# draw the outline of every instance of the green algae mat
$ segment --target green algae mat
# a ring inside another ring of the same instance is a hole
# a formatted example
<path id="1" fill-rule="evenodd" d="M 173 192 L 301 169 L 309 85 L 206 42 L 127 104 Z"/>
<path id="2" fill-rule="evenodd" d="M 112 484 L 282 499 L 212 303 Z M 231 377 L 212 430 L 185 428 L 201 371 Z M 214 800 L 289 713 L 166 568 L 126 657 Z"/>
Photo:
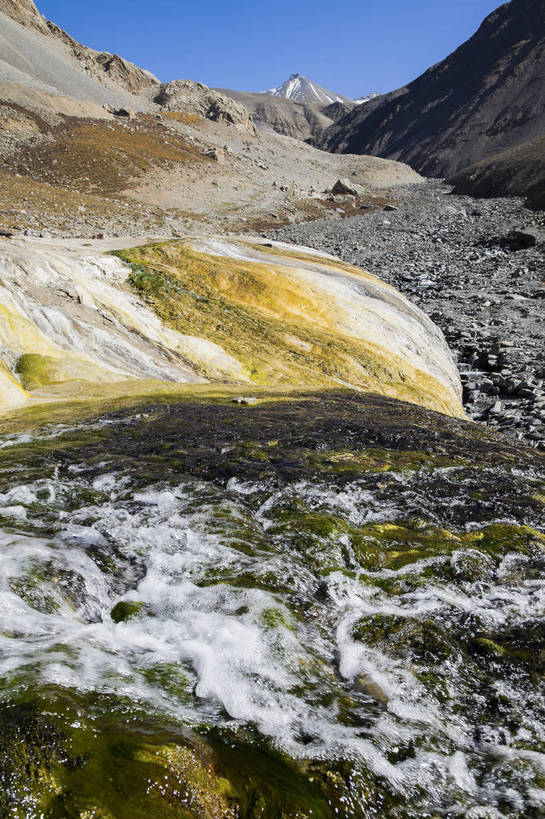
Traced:
<path id="1" fill-rule="evenodd" d="M 472 425 L 387 398 L 343 392 L 260 394 L 257 405 L 235 405 L 229 392 L 105 407 L 101 414 L 64 405 L 49 408 L 50 423 L 31 429 L 46 413 L 23 412 L 4 422 L 0 444 L 0 816 L 125 818 L 310 817 L 471 817 L 543 817 L 545 807 L 545 458 Z"/>

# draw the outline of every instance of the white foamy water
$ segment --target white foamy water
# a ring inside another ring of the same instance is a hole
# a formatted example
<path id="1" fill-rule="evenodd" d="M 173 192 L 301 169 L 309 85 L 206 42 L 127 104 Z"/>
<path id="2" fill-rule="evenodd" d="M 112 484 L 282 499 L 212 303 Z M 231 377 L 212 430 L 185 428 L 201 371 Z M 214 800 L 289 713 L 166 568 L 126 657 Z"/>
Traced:
<path id="1" fill-rule="evenodd" d="M 340 534 L 336 543 L 291 539 L 279 525 L 283 511 L 297 498 L 311 511 L 339 516 L 352 527 L 398 519 L 402 508 L 393 500 L 387 507 L 369 487 L 358 481 L 342 488 L 304 482 L 279 490 L 233 479 L 225 490 L 195 481 L 131 489 L 130 477 L 106 467 L 100 477 L 87 481 L 80 473 L 83 467 L 73 463 L 69 479 L 55 476 L 15 485 L 0 495 L 0 514 L 5 524 L 0 532 L 0 676 L 16 689 L 31 681 L 123 696 L 193 725 L 249 726 L 291 755 L 308 758 L 358 758 L 400 792 L 428 791 L 430 804 L 448 792 L 454 815 L 492 816 L 497 804 L 545 804 L 545 795 L 537 783 L 545 768 L 545 757 L 536 749 L 545 738 L 535 715 L 545 704 L 542 691 L 533 690 L 531 710 L 526 711 L 518 681 L 498 677 L 494 686 L 519 726 L 508 731 L 491 719 L 476 740 L 472 713 L 482 705 L 482 682 L 466 678 L 464 656 L 454 653 L 433 669 L 402 650 L 397 654 L 354 637 L 361 619 L 379 615 L 434 623 L 448 634 L 466 616 L 493 632 L 545 612 L 545 578 L 537 576 L 513 583 L 511 563 L 529 558 L 507 555 L 492 578 L 457 584 L 441 581 L 441 570 L 466 558 L 465 546 L 451 554 L 415 560 L 399 569 L 364 570 L 359 566 L 348 535 Z M 110 615 L 115 605 L 124 601 L 142 604 L 136 617 L 116 624 Z M 524 768 L 519 791 L 493 770 L 495 766 Z M 461 812 L 477 810 L 480 804 L 488 814 Z"/>

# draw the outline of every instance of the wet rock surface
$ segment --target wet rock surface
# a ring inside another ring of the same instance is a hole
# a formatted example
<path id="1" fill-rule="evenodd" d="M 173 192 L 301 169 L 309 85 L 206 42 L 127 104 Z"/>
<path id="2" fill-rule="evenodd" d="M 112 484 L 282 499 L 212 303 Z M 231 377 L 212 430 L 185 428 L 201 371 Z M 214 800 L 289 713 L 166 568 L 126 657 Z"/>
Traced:
<path id="1" fill-rule="evenodd" d="M 450 188 L 432 180 L 424 184 L 396 191 L 397 210 L 370 213 L 346 219 L 289 226 L 268 235 L 282 240 L 302 244 L 330 253 L 363 268 L 398 288 L 420 306 L 441 328 L 457 357 L 465 389 L 465 406 L 469 417 L 501 430 L 536 447 L 545 449 L 545 246 L 541 240 L 545 226 L 545 214 L 529 211 L 519 198 L 481 200 L 449 194 Z"/>
<path id="2" fill-rule="evenodd" d="M 540 819 L 545 793 L 543 772 L 545 639 L 540 618 L 545 592 L 545 456 L 480 426 L 378 396 L 334 392 L 260 395 L 257 405 L 233 405 L 230 395 L 149 403 L 0 440 L 0 813 L 29 818 L 85 815 L 174 819 L 341 817 L 404 819 L 426 816 Z"/>

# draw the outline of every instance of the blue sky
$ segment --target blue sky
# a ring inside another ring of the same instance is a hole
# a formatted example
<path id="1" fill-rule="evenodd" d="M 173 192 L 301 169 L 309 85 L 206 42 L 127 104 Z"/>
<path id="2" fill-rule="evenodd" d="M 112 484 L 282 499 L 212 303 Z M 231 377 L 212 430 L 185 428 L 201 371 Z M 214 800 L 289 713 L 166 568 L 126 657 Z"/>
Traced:
<path id="1" fill-rule="evenodd" d="M 82 42 L 97 49 L 115 52 L 152 71 L 163 81 L 179 78 L 197 80 L 212 86 L 257 91 L 278 85 L 294 72 L 305 74 L 329 89 L 353 97 L 373 91 L 388 91 L 403 85 L 443 58 L 472 34 L 485 16 L 500 4 L 500 0 L 318 0 L 278 0 L 271 4 L 257 0 L 124 0 L 36 0 L 40 11 Z"/>

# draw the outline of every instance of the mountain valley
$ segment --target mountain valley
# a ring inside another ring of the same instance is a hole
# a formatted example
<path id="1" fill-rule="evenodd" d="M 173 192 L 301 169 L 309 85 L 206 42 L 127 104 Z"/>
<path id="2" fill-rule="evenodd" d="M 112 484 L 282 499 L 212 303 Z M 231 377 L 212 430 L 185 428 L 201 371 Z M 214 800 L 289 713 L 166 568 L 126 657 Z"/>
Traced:
<path id="1" fill-rule="evenodd" d="M 0 816 L 31 819 L 542 819 L 545 809 L 545 342 L 545 6 L 543 0 L 513 0 L 500 6 L 457 51 L 404 88 L 353 100 L 298 74 L 266 92 L 235 91 L 187 79 L 162 79 L 117 55 L 88 48 L 41 15 L 33 0 L 0 0 Z M 310 43 L 319 20 L 330 39 L 331 11 L 317 4 L 303 26 Z M 188 10 L 171 5 L 167 24 L 184 27 Z M 190 10 L 215 26 L 218 7 Z M 139 10 L 122 2 L 109 9 L 113 19 Z M 391 34 L 400 21 L 384 8 Z M 165 25 L 156 10 L 145 26 Z M 342 60 L 338 45 L 328 59 Z"/>

